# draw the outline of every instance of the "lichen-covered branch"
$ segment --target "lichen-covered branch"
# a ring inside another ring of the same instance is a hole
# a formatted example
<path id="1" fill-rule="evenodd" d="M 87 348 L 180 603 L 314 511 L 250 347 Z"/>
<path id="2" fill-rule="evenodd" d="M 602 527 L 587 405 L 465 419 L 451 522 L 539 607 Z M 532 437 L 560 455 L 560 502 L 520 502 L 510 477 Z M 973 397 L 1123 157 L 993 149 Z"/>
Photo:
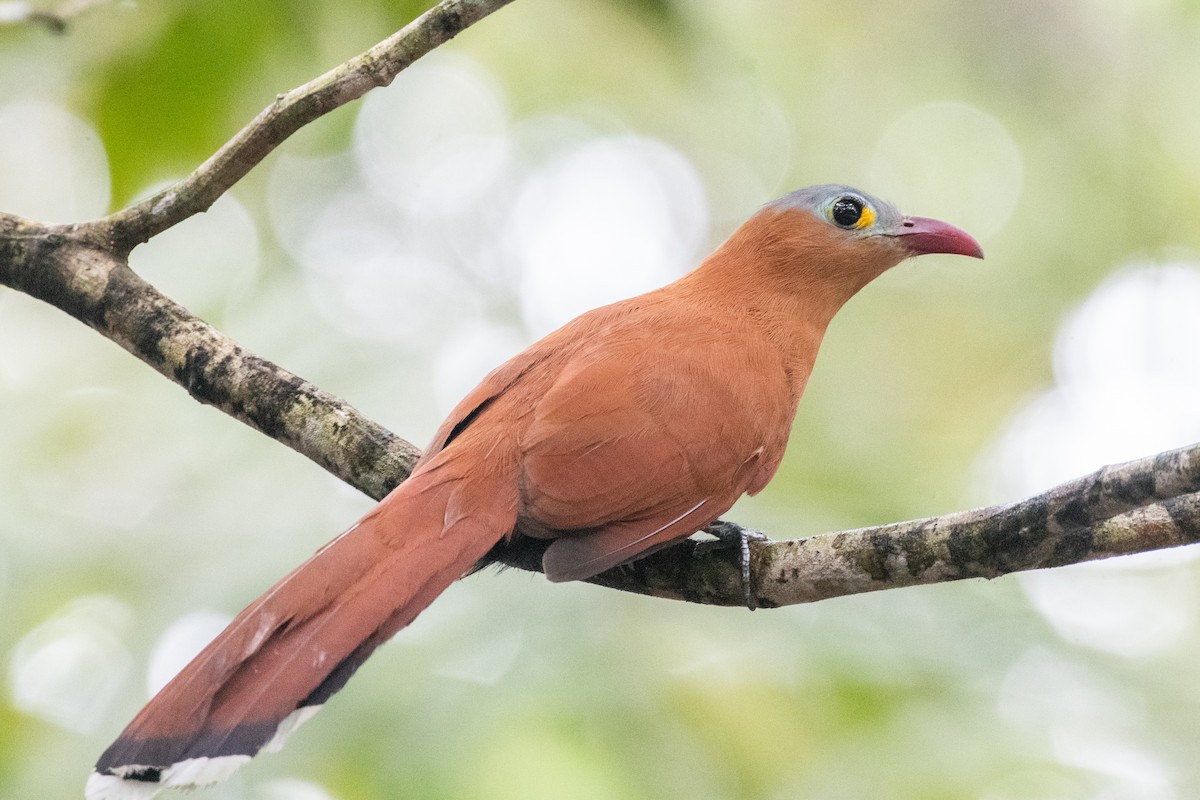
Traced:
<path id="1" fill-rule="evenodd" d="M 1125 464 L 1110 466 L 1020 502 L 918 520 L 785 541 L 751 542 L 752 592 L 760 607 L 791 605 L 857 593 L 972 578 L 992 578 L 1014 572 L 1046 568 L 1200 542 L 1200 443 Z M 687 542 L 598 577 L 595 582 L 613 588 L 707 604 L 740 605 L 745 602 L 736 552 L 699 550 L 696 542 Z"/>
<path id="2" fill-rule="evenodd" d="M 300 128 L 335 109 L 357 99 L 373 88 L 389 85 L 399 72 L 421 57 L 512 0 L 444 0 L 398 32 L 368 50 L 298 88 L 280 95 L 227 143 L 187 177 L 148 198 L 105 219 L 114 251 L 124 256 L 137 245 L 196 213 L 203 212 L 279 145 Z"/>
<path id="3" fill-rule="evenodd" d="M 185 389 L 200 402 L 214 406 L 315 461 L 318 465 L 378 500 L 408 474 L 420 452 L 414 446 L 362 415 L 351 405 L 269 361 L 250 352 L 158 291 L 132 271 L 124 259 L 113 255 L 88 227 L 44 226 L 13 216 L 0 215 L 0 283 L 52 304 L 106 336 Z"/>

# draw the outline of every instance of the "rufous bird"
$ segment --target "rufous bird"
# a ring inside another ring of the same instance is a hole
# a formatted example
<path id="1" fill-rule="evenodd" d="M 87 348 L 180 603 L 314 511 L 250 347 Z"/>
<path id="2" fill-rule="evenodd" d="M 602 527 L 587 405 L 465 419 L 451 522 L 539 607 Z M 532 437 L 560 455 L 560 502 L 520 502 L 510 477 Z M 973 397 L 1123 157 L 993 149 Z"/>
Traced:
<path id="1" fill-rule="evenodd" d="M 793 419 L 827 326 L 840 307 L 871 280 L 910 256 L 940 252 L 982 258 L 981 246 L 967 233 L 935 219 L 902 216 L 892 205 L 844 185 L 820 185 L 795 191 L 763 207 L 693 271 L 664 288 L 585 313 L 492 371 L 443 421 L 411 475 L 359 521 L 257 599 L 148 703 L 100 758 L 87 784 L 88 799 L 148 798 L 164 787 L 202 785 L 223 779 L 262 750 L 273 750 L 339 690 L 374 649 L 407 625 L 457 578 L 533 544 L 544 548 L 541 564 L 549 581 L 580 581 L 708 527 L 742 495 L 761 491 L 780 465 Z"/>

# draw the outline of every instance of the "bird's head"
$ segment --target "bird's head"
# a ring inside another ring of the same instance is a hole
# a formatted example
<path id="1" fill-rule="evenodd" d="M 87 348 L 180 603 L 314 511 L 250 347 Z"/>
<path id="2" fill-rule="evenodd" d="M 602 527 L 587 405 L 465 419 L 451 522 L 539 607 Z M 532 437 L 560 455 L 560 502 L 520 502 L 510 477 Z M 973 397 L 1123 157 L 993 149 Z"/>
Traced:
<path id="1" fill-rule="evenodd" d="M 831 318 L 838 308 L 873 279 L 910 256 L 938 253 L 984 257 L 979 243 L 966 232 L 939 220 L 901 214 L 894 206 L 867 193 L 844 185 L 828 183 L 794 191 L 768 204 L 738 229 L 686 282 L 716 280 L 724 293 L 740 288 L 759 293 L 763 290 L 804 303 L 813 319 Z"/>
<path id="2" fill-rule="evenodd" d="M 808 250 L 828 255 L 829 260 L 878 263 L 878 273 L 911 256 L 940 253 L 983 258 L 982 248 L 974 238 L 960 229 L 942 221 L 924 217 L 902 215 L 894 206 L 867 193 L 844 185 L 828 184 L 797 190 L 769 204 L 762 210 L 783 229 L 794 227 Z"/>

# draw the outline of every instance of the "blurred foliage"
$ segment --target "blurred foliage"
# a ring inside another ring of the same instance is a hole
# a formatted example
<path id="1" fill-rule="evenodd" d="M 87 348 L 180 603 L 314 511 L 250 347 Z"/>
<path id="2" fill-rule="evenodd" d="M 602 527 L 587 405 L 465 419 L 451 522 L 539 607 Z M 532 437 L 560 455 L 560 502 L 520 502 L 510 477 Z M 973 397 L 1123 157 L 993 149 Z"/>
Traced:
<path id="1" fill-rule="evenodd" d="M 1052 339 L 1063 317 L 1107 276 L 1134 259 L 1195 261 L 1200 244 L 1200 5 L 1182 1 L 855 4 L 672 2 L 668 0 L 518 0 L 446 47 L 488 70 L 514 123 L 559 116 L 598 136 L 634 133 L 666 142 L 693 163 L 708 193 L 708 246 L 716 243 L 760 203 L 795 186 L 838 180 L 878 191 L 880 141 L 909 110 L 945 100 L 986 111 L 1020 152 L 1019 199 L 984 237 L 984 266 L 930 258 L 899 268 L 855 299 L 834 324 L 796 423 L 792 449 L 773 487 L 732 516 L 782 537 L 940 513 L 1007 498 L 986 480 L 988 449 L 1026 399 L 1053 382 Z M 1199 796 L 1200 699 L 1190 678 L 1200 650 L 1192 563 L 1137 561 L 1124 569 L 1151 585 L 1172 574 L 1177 627 L 1140 653 L 1080 641 L 1021 578 L 884 593 L 754 614 L 627 597 L 514 573 L 477 575 L 457 586 L 365 667 L 344 692 L 280 754 L 265 757 L 206 799 L 301 797 L 290 777 L 308 782 L 304 797 L 365 798 L 857 798 L 1021 800 L 1172 800 Z M 147 663 L 165 629 L 188 613 L 210 608 L 230 615 L 364 510 L 367 503 L 294 454 L 195 402 L 93 332 L 25 297 L 0 289 L 0 640 L 8 680 L 0 704 L 0 796 L 76 797 L 92 761 L 146 698 Z M 114 208 L 200 162 L 269 102 L 386 36 L 422 10 L 419 2 L 162 1 L 99 7 L 56 38 L 37 27 L 0 27 L 0 109 L 33 100 L 61 104 L 95 127 L 108 155 Z M 285 158 L 314 158 L 302 171 L 344 183 L 358 105 L 311 125 L 236 188 L 251 244 L 229 250 L 219 229 L 137 264 L 146 275 L 250 347 L 346 398 L 419 444 L 437 421 L 437 350 L 356 333 L 327 315 L 273 216 L 313 198 L 269 187 Z M 991 209 L 989 191 L 966 192 L 982 162 L 916 140 L 903 153 L 922 165 L 954 158 L 940 196 L 914 190 L 895 198 L 908 211 L 959 220 L 973 208 Z M 480 304 L 519 332 L 517 289 L 494 278 L 472 278 L 492 294 Z M 1168 613 L 1167 603 L 1096 621 L 1115 639 Z M 59 716 L 29 698 L 70 699 L 82 685 L 85 695 Z M 458 294 L 433 311 L 457 322 Z M 1047 577 L 1068 587 L 1073 569 Z"/>

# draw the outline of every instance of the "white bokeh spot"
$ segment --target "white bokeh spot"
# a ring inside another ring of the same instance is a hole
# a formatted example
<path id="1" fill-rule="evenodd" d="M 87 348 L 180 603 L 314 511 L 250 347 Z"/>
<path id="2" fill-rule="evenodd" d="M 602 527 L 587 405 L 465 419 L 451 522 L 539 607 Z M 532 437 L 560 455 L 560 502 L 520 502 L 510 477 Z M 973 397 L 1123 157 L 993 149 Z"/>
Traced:
<path id="1" fill-rule="evenodd" d="M 1060 763 L 1101 776 L 1108 789 L 1106 794 L 1094 796 L 1121 800 L 1137 798 L 1172 800 L 1176 797 L 1169 768 L 1158 755 L 1138 741 L 1136 733 L 1146 722 L 1132 709 L 1137 705 L 1121 695 L 1119 687 L 1103 685 L 1099 678 L 1082 666 L 1071 662 L 1042 647 L 1033 647 L 1018 659 L 1005 675 L 997 701 L 998 717 L 1016 728 L 1033 747 L 1043 746 Z"/>
<path id="2" fill-rule="evenodd" d="M 489 635 L 474 640 L 472 647 L 447 661 L 437 671 L 439 675 L 482 686 L 495 685 L 511 672 L 522 651 L 524 640 L 524 631 L 520 626 L 492 631 Z"/>
<path id="3" fill-rule="evenodd" d="M 1161 266 L 1137 264 L 1110 277 L 1059 327 L 1054 346 L 1055 386 L 1032 399 L 1012 418 L 991 451 L 985 455 L 984 468 L 996 494 L 1007 497 L 1026 496 L 1108 464 L 1123 462 L 1200 440 L 1200 414 L 1196 414 L 1196 399 L 1200 394 L 1200 284 L 1200 265 L 1176 263 Z"/>
<path id="4" fill-rule="evenodd" d="M 512 255 L 522 267 L 521 301 L 527 324 L 537 333 L 549 332 L 586 310 L 665 285 L 692 267 L 707 232 L 708 218 L 704 188 L 693 166 L 677 151 L 658 141 L 631 135 L 590 141 L 548 159 L 530 173 L 514 208 Z"/>
<path id="5" fill-rule="evenodd" d="M 1101 651 L 1132 658 L 1153 656 L 1164 652 L 1176 645 L 1195 623 L 1196 590 L 1190 573 L 1167 564 L 1155 552 L 1147 565 L 1141 556 L 1082 565 L 1065 572 L 1031 572 L 1018 576 L 1021 586 L 1036 608 L 1065 640 Z"/>
<path id="6" fill-rule="evenodd" d="M 494 368 L 518 353 L 526 343 L 510 328 L 479 319 L 457 331 L 440 344 L 434 364 L 434 390 L 439 410 L 445 415 Z"/>
<path id="7" fill-rule="evenodd" d="M 224 194 L 203 214 L 196 215 L 155 236 L 130 254 L 130 265 L 167 294 L 194 310 L 220 309 L 239 298 L 254 281 L 259 263 L 259 237 L 253 217 L 231 194 Z"/>
<path id="8" fill-rule="evenodd" d="M 23 636 L 14 649 L 9 674 L 12 702 L 16 708 L 67 729 L 85 734 L 90 733 L 107 719 L 112 702 L 132 668 L 132 657 L 121 641 L 121 636 L 130 623 L 133 614 L 125 604 L 109 596 L 87 596 L 74 599 L 59 613 Z"/>
<path id="9" fill-rule="evenodd" d="M 281 778 L 269 781 L 261 785 L 253 795 L 256 800 L 335 800 L 334 796 L 321 786 L 313 782 L 292 778 Z"/>
<path id="10" fill-rule="evenodd" d="M 0 210 L 44 222 L 77 222 L 104 216 L 110 199 L 110 181 L 106 154 L 97 131 L 88 123 L 60 106 L 42 101 L 19 101 L 0 107 Z"/>
<path id="11" fill-rule="evenodd" d="M 367 94 L 355 126 L 354 151 L 367 184 L 380 196 L 407 214 L 420 217 L 454 214 L 481 198 L 506 170 L 509 156 L 508 120 L 501 91 L 487 72 L 466 56 L 438 52 L 422 59 L 402 73 L 390 88 Z"/>
<path id="12" fill-rule="evenodd" d="M 907 213 L 939 217 L 963 228 L 981 240 L 1001 230 L 1016 208 L 1023 182 L 1023 161 L 1018 145 L 1006 127 L 996 117 L 976 107 L 961 102 L 931 102 L 909 109 L 888 127 L 876 145 L 872 161 L 871 190 L 895 203 Z"/>
<path id="13" fill-rule="evenodd" d="M 505 178 L 510 175 L 512 142 L 503 94 L 488 72 L 465 55 L 440 53 L 425 58 L 399 76 L 393 87 L 367 95 L 356 121 L 352 148 L 348 157 L 281 159 L 272 174 L 268 197 L 272 223 L 289 253 L 303 266 L 306 289 L 326 320 L 352 336 L 404 344 L 423 350 L 464 321 L 480 317 L 481 295 L 470 274 L 497 260 L 496 236 L 487 232 L 489 209 L 493 218 L 502 215 Z M 351 158 L 354 168 L 346 169 L 345 158 Z"/>
<path id="14" fill-rule="evenodd" d="M 162 499 L 173 477 L 156 462 L 140 459 L 113 459 L 125 443 L 123 428 L 109 424 L 87 425 L 85 436 L 51 459 L 44 459 L 27 466 L 20 475 L 20 487 L 32 503 L 55 517 L 72 517 L 94 531 L 103 527 L 130 530 L 144 522 Z M 50 406 L 56 419 L 74 419 L 80 415 L 100 420 L 113 420 L 119 415 L 126 398 L 113 387 L 100 385 L 76 388 L 57 397 Z"/>
<path id="15" fill-rule="evenodd" d="M 170 624 L 157 641 L 152 650 L 147 671 L 147 696 L 154 696 L 230 623 L 232 617 L 215 611 L 201 610 L 184 615 Z"/>
<path id="16" fill-rule="evenodd" d="M 471 318 L 479 301 L 477 294 L 429 243 L 406 237 L 386 211 L 375 206 L 368 195 L 347 191 L 332 199 L 301 246 L 300 256 L 311 297 L 329 321 L 352 335 L 426 346 L 431 336 L 448 322 L 448 309 L 456 316 Z"/>

